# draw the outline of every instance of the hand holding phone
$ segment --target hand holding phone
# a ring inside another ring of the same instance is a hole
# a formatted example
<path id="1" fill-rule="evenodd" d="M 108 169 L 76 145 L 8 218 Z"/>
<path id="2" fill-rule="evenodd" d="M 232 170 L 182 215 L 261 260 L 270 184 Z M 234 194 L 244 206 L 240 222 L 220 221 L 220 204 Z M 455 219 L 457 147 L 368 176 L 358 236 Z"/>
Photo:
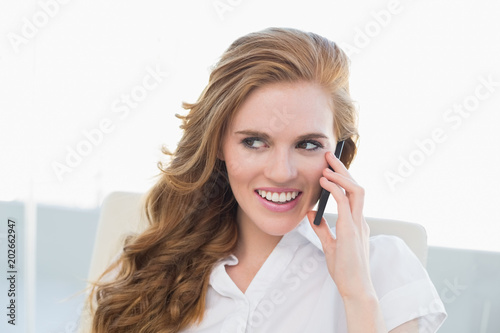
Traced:
<path id="1" fill-rule="evenodd" d="M 330 195 L 330 192 L 324 189 L 322 189 L 319 202 L 318 209 L 318 210 L 315 217 L 314 222 L 315 225 L 320 225 L 328 199 Z M 334 155 L 339 159 L 340 159 L 344 145 L 344 141 L 339 141 L 337 144 Z M 330 165 L 329 168 L 333 171 L 334 171 L 332 167 Z"/>

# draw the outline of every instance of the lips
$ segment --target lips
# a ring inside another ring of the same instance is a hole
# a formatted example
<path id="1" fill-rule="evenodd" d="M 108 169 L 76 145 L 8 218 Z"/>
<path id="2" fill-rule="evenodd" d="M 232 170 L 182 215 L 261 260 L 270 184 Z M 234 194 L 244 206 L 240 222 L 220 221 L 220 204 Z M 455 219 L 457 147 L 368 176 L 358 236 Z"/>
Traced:
<path id="1" fill-rule="evenodd" d="M 285 189 L 268 188 L 264 189 L 259 189 L 254 191 L 259 201 L 264 207 L 273 212 L 282 213 L 293 209 L 298 203 L 302 195 L 302 192 L 296 189 Z"/>

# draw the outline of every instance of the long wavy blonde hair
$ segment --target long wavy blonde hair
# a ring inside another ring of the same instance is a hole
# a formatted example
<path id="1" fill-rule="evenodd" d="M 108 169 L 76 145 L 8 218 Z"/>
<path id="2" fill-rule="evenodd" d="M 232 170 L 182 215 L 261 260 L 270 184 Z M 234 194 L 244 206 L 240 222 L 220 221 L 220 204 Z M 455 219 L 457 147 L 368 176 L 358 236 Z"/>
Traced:
<path id="1" fill-rule="evenodd" d="M 182 118 L 183 135 L 174 153 L 163 150 L 171 158 L 169 163 L 158 163 L 161 173 L 158 181 L 146 196 L 145 209 L 149 225 L 145 231 L 126 240 L 122 253 L 93 286 L 89 301 L 93 306 L 92 333 L 143 332 L 177 332 L 202 320 L 211 271 L 215 263 L 230 254 L 236 246 L 238 236 L 235 216 L 237 204 L 230 188 L 224 162 L 217 158 L 224 132 L 235 113 L 252 90 L 270 83 L 306 81 L 318 83 L 330 93 L 334 108 L 334 132 L 337 138 L 346 142 L 341 160 L 348 168 L 355 155 L 358 137 L 357 126 L 357 113 L 349 94 L 349 61 L 344 52 L 334 43 L 319 35 L 288 28 L 271 28 L 238 38 L 226 51 L 211 72 L 209 82 L 196 103 L 182 105 L 190 112 Z"/>

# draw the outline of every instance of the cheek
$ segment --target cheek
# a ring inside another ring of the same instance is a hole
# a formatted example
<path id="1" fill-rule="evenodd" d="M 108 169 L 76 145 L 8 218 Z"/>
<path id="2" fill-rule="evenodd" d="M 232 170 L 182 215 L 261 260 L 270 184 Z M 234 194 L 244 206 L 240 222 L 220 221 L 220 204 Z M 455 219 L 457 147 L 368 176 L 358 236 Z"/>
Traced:
<path id="1" fill-rule="evenodd" d="M 321 187 L 319 180 L 322 176 L 322 170 L 324 169 L 322 169 L 320 170 L 314 174 L 314 177 L 310 180 L 311 182 L 313 197 L 313 201 L 317 201 L 319 199 L 322 188 Z"/>
<path id="2" fill-rule="evenodd" d="M 239 175 L 244 172 L 243 164 L 238 161 L 239 160 L 231 159 L 226 159 L 226 166 L 229 177 L 230 178 L 238 178 L 238 174 Z"/>
<path id="3" fill-rule="evenodd" d="M 300 161 L 301 165 L 301 169 L 307 174 L 308 179 L 315 179 L 319 185 L 319 179 L 322 175 L 323 170 L 328 167 L 328 165 L 323 155 L 319 155 L 312 157 L 308 158 L 304 158 Z"/>
<path id="4" fill-rule="evenodd" d="M 255 161 L 248 157 L 249 154 L 245 154 L 245 152 L 235 150 L 228 154 L 225 163 L 226 161 L 226 166 L 229 176 L 235 179 L 244 178 L 248 178 L 249 176 L 255 168 Z"/>
<path id="5" fill-rule="evenodd" d="M 228 155 L 225 161 L 229 179 L 233 192 L 236 197 L 241 190 L 246 190 L 252 179 L 255 173 L 256 168 L 253 164 L 248 161 L 248 157 L 232 152 L 234 153 Z"/>
<path id="6" fill-rule="evenodd" d="M 320 185 L 319 180 L 323 175 L 323 171 L 327 166 L 327 161 L 323 158 L 316 158 L 311 160 L 303 166 L 306 166 L 303 170 L 306 177 L 311 193 L 311 201 L 316 202 L 319 198 L 322 189 Z"/>

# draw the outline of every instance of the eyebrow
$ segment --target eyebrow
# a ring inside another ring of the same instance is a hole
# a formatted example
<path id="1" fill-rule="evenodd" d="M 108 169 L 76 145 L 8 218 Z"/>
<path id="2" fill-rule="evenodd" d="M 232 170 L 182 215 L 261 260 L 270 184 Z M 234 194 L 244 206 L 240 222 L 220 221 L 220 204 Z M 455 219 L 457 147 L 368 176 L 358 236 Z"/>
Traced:
<path id="1" fill-rule="evenodd" d="M 248 130 L 243 130 L 241 131 L 236 131 L 235 134 L 239 134 L 262 138 L 266 140 L 270 140 L 270 137 L 267 133 L 258 131 Z M 328 138 L 325 134 L 321 133 L 307 133 L 309 134 L 305 134 L 298 137 L 298 141 L 301 141 L 311 139 L 316 139 L 320 138 L 324 139 L 328 139 Z"/>

